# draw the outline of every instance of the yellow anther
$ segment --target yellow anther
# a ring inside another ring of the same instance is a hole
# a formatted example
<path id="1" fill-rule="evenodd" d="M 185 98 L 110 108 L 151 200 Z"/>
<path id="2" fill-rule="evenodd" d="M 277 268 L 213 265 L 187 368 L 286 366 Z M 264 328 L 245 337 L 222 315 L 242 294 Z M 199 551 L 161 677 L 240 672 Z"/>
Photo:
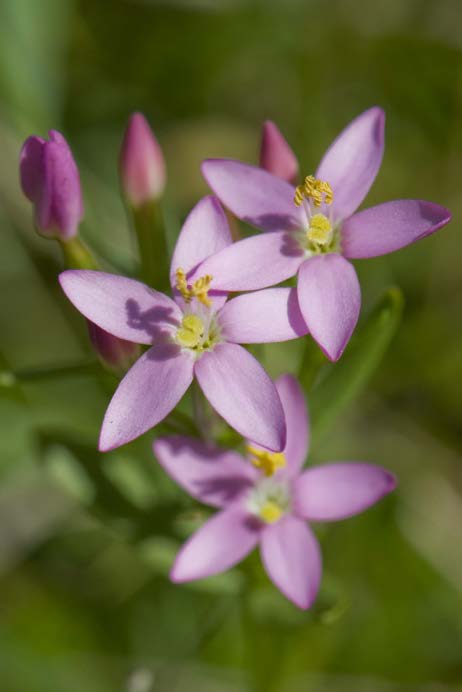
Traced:
<path id="1" fill-rule="evenodd" d="M 205 330 L 203 322 L 197 315 L 190 314 L 183 317 L 181 326 L 176 332 L 176 341 L 182 346 L 188 348 L 194 348 L 198 346 L 200 342 Z"/>
<path id="2" fill-rule="evenodd" d="M 202 336 L 204 332 L 204 325 L 200 317 L 194 314 L 188 314 L 183 317 L 182 322 L 182 326 L 186 329 L 200 336 Z"/>
<path id="3" fill-rule="evenodd" d="M 211 275 L 206 275 L 198 279 L 190 286 L 188 286 L 185 271 L 181 268 L 176 269 L 176 288 L 181 294 L 186 303 L 190 303 L 193 298 L 195 297 L 203 304 L 207 307 L 210 307 L 212 303 L 208 296 L 208 292 L 210 289 L 210 284 L 213 278 Z"/>
<path id="4" fill-rule="evenodd" d="M 312 200 L 315 207 L 320 207 L 323 202 L 329 205 L 333 202 L 333 191 L 328 182 L 317 179 L 311 175 L 306 177 L 303 184 L 296 187 L 294 200 L 295 206 L 301 206 L 304 198 Z"/>
<path id="5" fill-rule="evenodd" d="M 283 513 L 283 509 L 276 502 L 272 500 L 268 500 L 261 508 L 259 514 L 261 518 L 267 523 L 274 523 L 280 519 Z"/>
<path id="6" fill-rule="evenodd" d="M 247 450 L 251 457 L 251 462 L 257 469 L 261 470 L 264 475 L 268 477 L 272 476 L 277 470 L 286 466 L 286 460 L 283 453 L 274 453 L 248 445 Z"/>
<path id="7" fill-rule="evenodd" d="M 325 245 L 330 242 L 332 235 L 332 226 L 329 220 L 325 215 L 319 213 L 312 216 L 307 234 L 310 241 L 319 245 Z"/>

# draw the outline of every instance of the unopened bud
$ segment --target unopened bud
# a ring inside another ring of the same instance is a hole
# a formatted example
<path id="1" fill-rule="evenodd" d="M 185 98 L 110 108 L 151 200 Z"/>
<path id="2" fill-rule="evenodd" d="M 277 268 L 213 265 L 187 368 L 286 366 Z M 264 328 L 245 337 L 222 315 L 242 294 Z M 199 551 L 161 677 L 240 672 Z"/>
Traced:
<path id="1" fill-rule="evenodd" d="M 162 150 L 144 116 L 140 113 L 135 113 L 130 116 L 122 144 L 119 164 L 122 189 L 127 202 L 133 207 L 137 208 L 148 202 L 159 199 L 162 195 L 166 184 L 166 168 Z"/>
<path id="2" fill-rule="evenodd" d="M 65 241 L 75 236 L 83 215 L 83 207 L 79 173 L 71 151 L 65 139 L 58 131 L 50 130 L 48 141 L 36 136 L 29 137 L 22 147 L 20 157 L 20 179 L 23 192 L 33 205 L 35 224 L 39 233 L 47 237 L 55 237 Z"/>
<path id="3" fill-rule="evenodd" d="M 139 345 L 119 338 L 107 332 L 92 322 L 88 321 L 87 323 L 90 339 L 95 350 L 103 364 L 110 369 L 120 374 L 124 373 L 140 355 L 140 349 Z"/>
<path id="4" fill-rule="evenodd" d="M 260 167 L 290 183 L 295 183 L 298 175 L 298 164 L 296 156 L 277 126 L 271 121 L 267 121 L 263 124 L 260 154 Z"/>

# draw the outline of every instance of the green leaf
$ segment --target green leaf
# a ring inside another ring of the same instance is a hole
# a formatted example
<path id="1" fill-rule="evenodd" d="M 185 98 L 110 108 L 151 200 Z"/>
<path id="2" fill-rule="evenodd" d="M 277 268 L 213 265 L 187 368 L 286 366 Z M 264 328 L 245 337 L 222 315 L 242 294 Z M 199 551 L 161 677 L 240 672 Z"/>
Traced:
<path id="1" fill-rule="evenodd" d="M 399 324 L 403 307 L 403 298 L 400 289 L 394 287 L 387 290 L 364 323 L 356 332 L 340 361 L 325 367 L 322 376 L 310 392 L 310 410 L 313 434 L 317 438 L 328 430 L 337 417 L 364 388 L 381 361 Z"/>

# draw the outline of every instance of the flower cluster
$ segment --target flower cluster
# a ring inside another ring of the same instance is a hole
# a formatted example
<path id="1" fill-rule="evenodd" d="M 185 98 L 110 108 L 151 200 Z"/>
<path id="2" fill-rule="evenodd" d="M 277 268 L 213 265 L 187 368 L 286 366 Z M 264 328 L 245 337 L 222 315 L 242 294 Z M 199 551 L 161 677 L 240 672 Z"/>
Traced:
<path id="1" fill-rule="evenodd" d="M 147 347 L 121 380 L 106 411 L 99 440 L 100 451 L 107 451 L 132 441 L 164 420 L 174 410 L 194 380 L 215 412 L 245 440 L 245 457 L 233 449 L 221 449 L 214 440 L 177 436 L 156 438 L 153 451 L 168 474 L 196 500 L 220 509 L 182 548 L 170 573 L 173 581 L 185 581 L 215 574 L 234 565 L 259 544 L 265 570 L 282 593 L 301 608 L 309 608 L 317 593 L 321 574 L 321 557 L 316 537 L 306 523 L 343 519 L 368 508 L 396 486 L 392 475 L 380 467 L 358 462 L 336 462 L 303 471 L 309 439 L 308 411 L 299 383 L 289 374 L 273 382 L 260 363 L 243 345 L 280 342 L 312 337 L 331 361 L 339 360 L 356 325 L 361 305 L 360 285 L 350 260 L 381 255 L 396 250 L 441 228 L 451 219 L 448 210 L 433 203 L 416 200 L 398 200 L 357 212 L 378 172 L 384 149 L 384 112 L 374 107 L 356 118 L 331 145 L 314 174 L 307 175 L 298 185 L 298 161 L 280 132 L 271 121 L 264 124 L 259 168 L 233 160 L 205 160 L 202 173 L 215 195 L 202 198 L 187 216 L 176 243 L 168 270 L 171 297 L 164 293 L 165 285 L 149 285 L 132 278 L 99 271 L 97 264 L 81 260 L 73 244 L 83 212 L 78 172 L 68 145 L 60 133 L 50 132 L 50 143 L 31 136 L 23 147 L 20 164 L 22 189 L 34 206 L 36 226 L 41 233 L 58 238 L 74 259 L 59 278 L 63 292 L 88 321 L 93 344 L 107 365 L 126 370 L 141 347 Z M 166 169 L 161 149 L 142 114 L 132 115 L 125 135 L 120 158 L 121 186 L 141 244 L 147 233 L 157 233 L 158 206 L 166 185 Z M 223 204 L 234 216 L 266 232 L 233 242 Z M 148 258 L 146 267 L 165 264 L 165 252 Z M 297 274 L 297 285 L 278 286 Z"/>

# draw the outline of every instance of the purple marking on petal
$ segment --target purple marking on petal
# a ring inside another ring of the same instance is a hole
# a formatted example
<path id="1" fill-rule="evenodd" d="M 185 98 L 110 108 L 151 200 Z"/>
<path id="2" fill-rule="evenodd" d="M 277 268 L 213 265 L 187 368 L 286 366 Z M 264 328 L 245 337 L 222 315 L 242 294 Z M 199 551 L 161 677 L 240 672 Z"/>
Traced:
<path id="1" fill-rule="evenodd" d="M 359 283 L 354 267 L 342 256 L 334 254 L 311 257 L 301 265 L 298 277 L 298 300 L 302 314 L 311 334 L 329 359 L 335 361 L 340 358 L 349 340 L 358 320 L 361 303 L 361 295 Z"/>
<path id="2" fill-rule="evenodd" d="M 324 155 L 316 173 L 316 177 L 326 181 L 331 185 L 334 193 L 334 199 L 332 207 L 333 213 L 336 220 L 343 220 L 353 214 L 365 198 L 377 174 L 381 164 L 384 148 L 384 136 L 385 114 L 381 108 L 373 107 L 356 117 L 337 137 Z"/>
<path id="3" fill-rule="evenodd" d="M 179 552 L 169 576 L 173 582 L 185 582 L 218 574 L 232 567 L 239 562 L 257 545 L 261 524 L 252 517 L 248 515 L 239 503 L 234 503 L 208 520 L 184 545 Z"/>
<path id="4" fill-rule="evenodd" d="M 312 521 L 333 521 L 348 518 L 365 510 L 396 488 L 396 479 L 391 473 L 382 467 L 360 462 L 336 462 L 311 468 L 304 472 L 296 481 L 294 488 L 294 512 L 299 516 Z"/>
<path id="5" fill-rule="evenodd" d="M 256 478 L 256 470 L 249 464 L 236 452 L 222 449 L 214 445 L 206 443 L 196 439 L 180 435 L 156 439 L 153 446 L 154 453 L 166 472 L 193 497 L 205 504 L 220 507 L 228 505 L 245 492 L 249 490 Z"/>
<path id="6" fill-rule="evenodd" d="M 123 339 L 143 344 L 151 344 L 155 341 L 162 341 L 167 339 L 182 320 L 182 312 L 173 300 L 136 280 L 116 275 L 90 270 L 69 270 L 60 274 L 59 280 L 64 291 L 71 302 L 84 316 L 108 332 Z"/>
<path id="7" fill-rule="evenodd" d="M 260 168 L 229 159 L 207 159 L 202 164 L 202 172 L 207 182 L 223 204 L 229 208 L 238 218 L 263 230 L 291 230 L 305 228 L 307 224 L 306 213 L 302 207 L 296 207 L 294 203 L 294 187 L 288 183 Z"/>
<path id="8" fill-rule="evenodd" d="M 157 344 L 143 354 L 128 372 L 120 383 L 106 411 L 101 431 L 99 445 L 100 451 L 108 451 L 127 443 L 138 437 L 164 419 L 178 403 L 192 382 L 193 376 L 193 359 L 189 353 L 182 352 L 180 348 L 174 344 Z"/>
<path id="9" fill-rule="evenodd" d="M 291 340 L 307 334 L 308 329 L 299 309 L 296 289 L 284 288 L 274 288 L 241 295 L 229 301 L 219 313 L 218 321 L 223 338 L 227 341 L 235 343 L 271 343 Z"/>
<path id="10" fill-rule="evenodd" d="M 451 221 L 451 213 L 445 208 L 433 203 L 420 200 L 397 200 L 384 203 L 364 210 L 354 215 L 344 223 L 341 231 L 342 241 L 342 250 L 345 257 L 356 259 L 380 256 L 400 249 L 433 233 Z"/>
<path id="11" fill-rule="evenodd" d="M 322 560 L 317 540 L 310 528 L 301 520 L 291 515 L 286 515 L 277 522 L 264 528 L 261 537 L 261 555 L 264 566 L 270 578 L 279 590 L 290 600 L 300 608 L 307 609 L 311 606 L 317 595 L 322 574 Z"/>
<path id="12" fill-rule="evenodd" d="M 195 365 L 195 373 L 199 383 L 208 401 L 223 418 L 244 437 L 247 437 L 273 451 L 279 451 L 284 447 L 286 434 L 284 416 L 281 403 L 274 384 L 257 360 L 241 346 L 229 343 L 221 343 L 212 351 L 204 353 Z"/>

